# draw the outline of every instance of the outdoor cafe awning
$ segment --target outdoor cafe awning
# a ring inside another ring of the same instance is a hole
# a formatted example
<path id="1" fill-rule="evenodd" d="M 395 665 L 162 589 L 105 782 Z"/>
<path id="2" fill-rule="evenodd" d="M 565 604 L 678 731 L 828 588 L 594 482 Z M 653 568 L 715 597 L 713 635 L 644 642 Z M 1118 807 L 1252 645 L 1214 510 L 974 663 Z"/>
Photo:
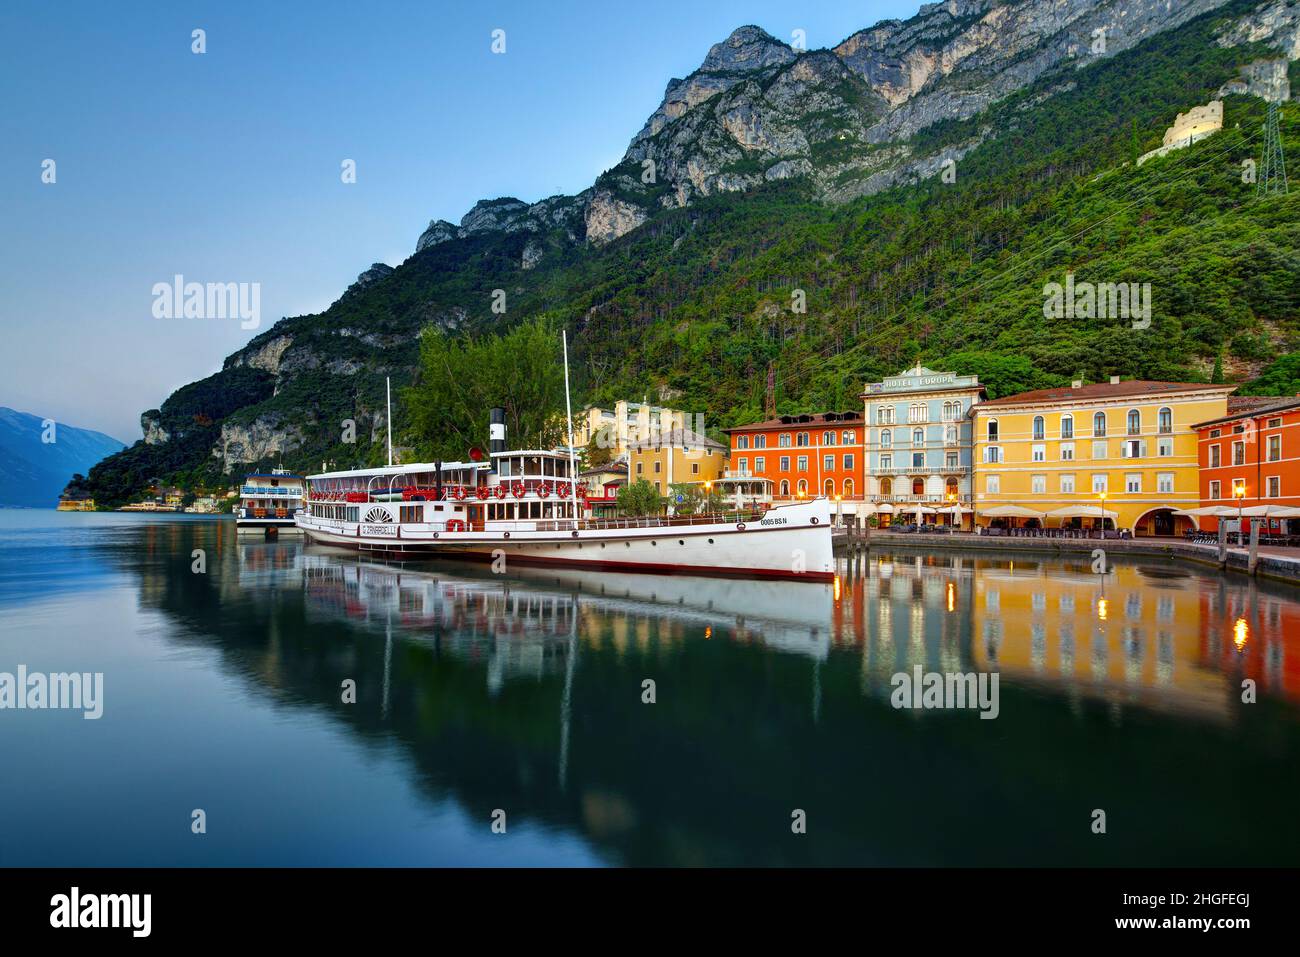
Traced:
<path id="1" fill-rule="evenodd" d="M 1076 517 L 1102 518 L 1114 520 L 1118 517 L 1117 512 L 1094 505 L 1084 505 L 1080 504 L 1061 507 L 1046 513 L 1046 517 L 1058 518 L 1062 519 Z"/>
<path id="2" fill-rule="evenodd" d="M 876 506 L 876 511 L 883 514 L 892 514 L 895 510 L 894 506 L 888 503 L 884 503 Z"/>
<path id="3" fill-rule="evenodd" d="M 1226 506 L 1206 506 L 1194 508 L 1175 510 L 1173 514 L 1178 516 L 1191 517 L 1219 517 L 1236 516 L 1236 509 L 1228 509 Z"/>
<path id="4" fill-rule="evenodd" d="M 999 505 L 984 510 L 980 513 L 987 517 L 999 517 L 1044 518 L 1046 513 L 1018 505 Z"/>
<path id="5" fill-rule="evenodd" d="M 1251 518 L 1300 518 L 1300 508 L 1270 504 L 1243 508 L 1240 512 L 1241 516 Z M 1224 513 L 1228 517 L 1237 517 L 1237 510 L 1226 507 Z"/>

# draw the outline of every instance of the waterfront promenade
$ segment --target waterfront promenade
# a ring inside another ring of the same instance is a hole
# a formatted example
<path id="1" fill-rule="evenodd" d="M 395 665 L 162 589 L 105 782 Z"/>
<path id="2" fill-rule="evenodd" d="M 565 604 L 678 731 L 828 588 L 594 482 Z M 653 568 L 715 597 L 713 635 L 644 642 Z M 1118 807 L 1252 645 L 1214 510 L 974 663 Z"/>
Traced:
<path id="1" fill-rule="evenodd" d="M 968 532 L 922 534 L 873 529 L 866 535 L 867 547 L 913 547 L 928 550 L 952 549 L 1003 556 L 1025 554 L 1090 556 L 1095 549 L 1103 549 L 1108 556 L 1130 556 L 1176 558 L 1205 566 L 1218 567 L 1217 545 L 1189 543 L 1179 539 L 1148 537 L 1121 539 L 998 537 L 975 535 Z M 1260 544 L 1256 575 L 1300 585 L 1300 549 Z M 1227 570 L 1246 574 L 1248 565 L 1248 548 L 1234 546 L 1227 549 Z M 837 547 L 847 542 L 846 536 L 837 534 L 835 540 Z"/>

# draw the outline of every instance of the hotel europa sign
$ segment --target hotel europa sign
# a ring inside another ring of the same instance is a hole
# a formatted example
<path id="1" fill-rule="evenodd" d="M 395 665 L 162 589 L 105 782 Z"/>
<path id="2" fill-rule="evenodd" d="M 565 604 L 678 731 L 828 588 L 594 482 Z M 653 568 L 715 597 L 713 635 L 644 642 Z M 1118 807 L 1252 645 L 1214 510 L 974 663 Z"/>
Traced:
<path id="1" fill-rule="evenodd" d="M 923 374 L 886 377 L 882 383 L 869 383 L 867 389 L 868 393 L 885 393 L 951 387 L 961 385 L 974 385 L 977 380 L 969 376 L 959 376 L 954 373 L 930 373 Z"/>

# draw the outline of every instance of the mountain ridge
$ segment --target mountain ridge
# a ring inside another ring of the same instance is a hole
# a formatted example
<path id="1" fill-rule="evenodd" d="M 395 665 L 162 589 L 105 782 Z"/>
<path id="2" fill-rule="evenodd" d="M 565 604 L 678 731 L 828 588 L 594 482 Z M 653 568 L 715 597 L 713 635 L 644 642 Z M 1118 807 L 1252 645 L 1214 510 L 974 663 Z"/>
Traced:
<path id="1" fill-rule="evenodd" d="M 590 401 L 646 393 L 664 402 L 683 401 L 733 422 L 760 411 L 763 372 L 775 362 L 778 403 L 843 402 L 845 384 L 924 351 L 994 367 L 991 380 L 1055 383 L 1081 374 L 1207 375 L 1215 353 L 1227 352 L 1229 374 L 1251 375 L 1265 356 L 1297 347 L 1295 291 L 1280 278 L 1233 286 L 1238 302 L 1182 290 L 1197 279 L 1170 270 L 1171 261 L 1193 267 L 1225 255 L 1244 270 L 1289 269 L 1300 242 L 1262 206 L 1250 205 L 1234 170 L 1212 184 L 1196 166 L 1206 147 L 1135 170 L 1124 165 L 1158 143 L 1173 116 L 1238 82 L 1250 65 L 1293 54 L 1300 31 L 1295 0 L 1230 0 L 1120 53 L 1085 63 L 1062 62 L 975 116 L 938 120 L 904 142 L 869 148 L 877 154 L 959 158 L 961 173 L 955 185 L 896 163 L 869 172 L 825 134 L 846 102 L 835 84 L 864 91 L 835 55 L 823 49 L 743 72 L 741 82 L 692 106 L 640 141 L 656 151 L 691 127 L 707 139 L 755 84 L 766 104 L 792 100 L 826 108 L 805 113 L 804 141 L 821 143 L 809 160 L 845 197 L 829 203 L 813 175 L 766 176 L 769 167 L 743 160 L 720 172 L 750 183 L 743 191 L 704 189 L 678 205 L 672 181 L 641 183 L 639 164 L 596 180 L 584 209 L 565 196 L 530 204 L 508 197 L 479 202 L 451 232 L 426 242 L 400 267 L 368 271 L 323 314 L 283 319 L 227 358 L 221 373 L 184 388 L 142 418 L 146 438 L 99 469 L 104 500 L 125 494 L 149 473 L 184 480 L 230 474 L 240 466 L 279 457 L 301 468 L 333 459 L 359 465 L 382 456 L 384 375 L 400 386 L 415 374 L 415 337 L 428 325 L 452 335 L 472 334 L 548 311 L 570 326 L 576 388 Z M 1095 206 L 1115 221 L 1108 244 L 1057 249 L 1035 268 L 1157 269 L 1173 292 L 1155 319 L 1165 347 L 1144 352 L 1102 328 L 1043 329 L 1033 284 L 994 283 L 999 262 L 1037 257 Z M 1236 124 L 1258 128 L 1261 103 L 1233 94 L 1219 145 L 1240 151 L 1254 147 Z M 1183 251 L 1149 251 L 1143 223 L 1175 235 L 1198 215 L 1232 241 L 1192 232 Z M 1099 181 L 1160 198 L 1160 206 L 1133 209 L 1112 203 Z M 763 37 L 748 31 L 710 63 L 757 44 L 749 59 L 782 59 Z M 988 10 L 998 3 L 940 4 L 945 14 Z M 354 422 L 357 444 L 340 444 L 343 419 Z M 796 287 L 808 294 L 805 314 L 790 308 Z M 755 126 L 768 139 L 790 131 L 769 123 Z M 1162 189 L 1162 170 L 1191 182 Z M 499 292 L 511 303 L 505 316 L 490 308 Z M 1133 250 L 1134 262 L 1115 261 L 1111 248 Z M 886 32 L 893 37 L 911 21 L 893 21 Z M 1039 0 L 1001 6 L 1041 10 Z M 1263 248 L 1264 266 L 1248 264 Z M 1037 368 L 1011 369 L 1012 358 Z"/>

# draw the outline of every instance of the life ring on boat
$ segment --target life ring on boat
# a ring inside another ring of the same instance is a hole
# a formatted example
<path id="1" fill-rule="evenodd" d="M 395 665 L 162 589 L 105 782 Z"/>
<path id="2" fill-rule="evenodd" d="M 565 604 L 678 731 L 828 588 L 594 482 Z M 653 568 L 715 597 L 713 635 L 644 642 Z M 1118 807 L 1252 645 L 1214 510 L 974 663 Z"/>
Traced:
<path id="1" fill-rule="evenodd" d="M 516 481 L 513 485 L 511 490 L 513 495 L 518 498 L 522 498 L 526 493 L 526 487 L 524 483 L 520 481 Z"/>
<path id="2" fill-rule="evenodd" d="M 577 493 L 580 498 L 586 499 L 588 495 L 588 491 L 585 485 L 577 485 Z"/>
<path id="3" fill-rule="evenodd" d="M 465 522 L 459 519 L 449 519 L 446 524 L 446 530 L 449 532 L 457 532 L 465 530 Z"/>
<path id="4" fill-rule="evenodd" d="M 566 482 L 556 483 L 556 494 L 561 497 L 568 496 L 570 492 L 569 483 Z"/>
<path id="5" fill-rule="evenodd" d="M 361 492 L 351 492 L 347 494 L 346 501 L 349 503 L 363 503 L 367 501 L 368 497 L 367 493 Z"/>
<path id="6" fill-rule="evenodd" d="M 495 495 L 497 499 L 504 499 L 507 494 L 507 487 L 503 484 L 495 487 Z"/>
<path id="7" fill-rule="evenodd" d="M 476 486 L 476 495 L 479 500 L 484 500 L 488 497 L 489 493 L 488 487 L 483 485 Z"/>
<path id="8" fill-rule="evenodd" d="M 459 501 L 466 499 L 466 489 L 462 486 L 458 486 L 453 491 L 454 497 Z"/>
<path id="9" fill-rule="evenodd" d="M 743 523 L 738 523 L 736 527 L 738 531 L 742 531 L 742 532 L 746 530 L 746 525 Z"/>

